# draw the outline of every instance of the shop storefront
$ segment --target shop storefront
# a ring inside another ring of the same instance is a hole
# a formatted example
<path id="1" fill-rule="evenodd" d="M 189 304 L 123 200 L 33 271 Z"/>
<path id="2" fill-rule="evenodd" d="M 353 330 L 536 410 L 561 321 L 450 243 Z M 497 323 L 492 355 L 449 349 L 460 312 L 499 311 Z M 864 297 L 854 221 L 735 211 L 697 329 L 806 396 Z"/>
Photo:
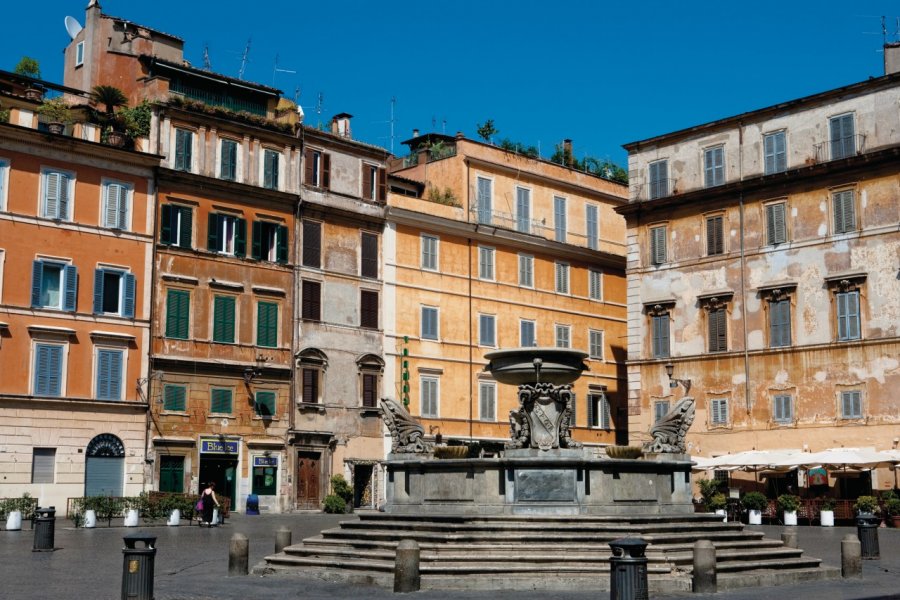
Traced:
<path id="1" fill-rule="evenodd" d="M 239 505 L 239 499 L 237 495 L 237 481 L 239 472 L 240 438 L 212 437 L 201 437 L 199 453 L 200 457 L 199 480 L 201 491 L 209 482 L 215 482 L 217 495 L 231 498 L 231 509 L 237 509 Z"/>

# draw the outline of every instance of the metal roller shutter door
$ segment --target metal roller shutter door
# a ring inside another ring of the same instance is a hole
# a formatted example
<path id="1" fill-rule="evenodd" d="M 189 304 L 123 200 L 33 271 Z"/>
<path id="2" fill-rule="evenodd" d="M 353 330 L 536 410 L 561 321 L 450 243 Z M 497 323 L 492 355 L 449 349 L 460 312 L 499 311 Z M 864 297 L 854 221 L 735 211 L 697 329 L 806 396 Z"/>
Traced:
<path id="1" fill-rule="evenodd" d="M 86 463 L 85 496 L 123 496 L 124 458 L 98 457 L 88 457 Z"/>

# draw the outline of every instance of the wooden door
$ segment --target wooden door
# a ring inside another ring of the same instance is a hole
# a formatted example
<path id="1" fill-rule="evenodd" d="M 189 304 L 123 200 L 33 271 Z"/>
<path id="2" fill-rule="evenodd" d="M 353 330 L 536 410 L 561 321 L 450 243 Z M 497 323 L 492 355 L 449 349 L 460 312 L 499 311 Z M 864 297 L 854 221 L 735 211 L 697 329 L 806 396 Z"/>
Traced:
<path id="1" fill-rule="evenodd" d="M 320 502 L 320 453 L 306 452 L 298 452 L 297 471 L 297 507 L 303 509 L 318 509 Z"/>

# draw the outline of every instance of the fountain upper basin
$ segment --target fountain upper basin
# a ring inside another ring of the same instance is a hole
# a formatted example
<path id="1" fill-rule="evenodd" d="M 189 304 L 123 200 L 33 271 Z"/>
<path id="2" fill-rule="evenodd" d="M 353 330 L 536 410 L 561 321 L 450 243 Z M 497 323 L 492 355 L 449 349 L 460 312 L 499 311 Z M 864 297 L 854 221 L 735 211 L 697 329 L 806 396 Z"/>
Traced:
<path id="1" fill-rule="evenodd" d="M 563 348 L 533 347 L 500 350 L 486 353 L 484 357 L 490 361 L 485 370 L 491 373 L 495 380 L 504 384 L 514 385 L 533 384 L 537 382 L 564 385 L 572 383 L 578 379 L 583 371 L 589 368 L 582 362 L 589 355 L 582 351 Z M 540 360 L 540 374 L 536 377 L 535 358 Z"/>

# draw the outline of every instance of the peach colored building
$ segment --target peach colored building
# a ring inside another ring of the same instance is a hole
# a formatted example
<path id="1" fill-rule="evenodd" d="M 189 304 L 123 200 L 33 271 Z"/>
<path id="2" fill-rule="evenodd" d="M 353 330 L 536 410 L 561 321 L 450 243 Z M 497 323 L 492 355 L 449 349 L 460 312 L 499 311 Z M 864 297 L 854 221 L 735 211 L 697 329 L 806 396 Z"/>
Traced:
<path id="1" fill-rule="evenodd" d="M 386 305 L 395 307 L 386 328 L 386 394 L 406 402 L 430 435 L 449 440 L 478 441 L 491 453 L 509 436 L 509 412 L 517 406 L 516 388 L 499 385 L 483 372 L 485 353 L 495 349 L 532 345 L 570 347 L 587 351 L 590 370 L 576 383 L 575 439 L 591 444 L 610 444 L 627 436 L 623 361 L 625 344 L 624 221 L 613 210 L 625 202 L 626 186 L 549 162 L 526 157 L 462 137 L 428 134 L 403 142 L 414 150 L 408 157 L 394 160 L 384 249 Z"/>
<path id="2" fill-rule="evenodd" d="M 135 495 L 144 490 L 150 474 L 145 471 L 148 363 L 149 359 L 154 212 L 153 171 L 159 156 L 103 145 L 89 127 L 69 126 L 64 134 L 50 134 L 35 112 L 40 102 L 24 98 L 23 87 L 36 87 L 48 96 L 63 93 L 75 104 L 86 104 L 85 95 L 73 89 L 23 79 L 5 72 L 1 104 L 11 112 L 9 122 L 0 123 L 0 404 L 0 497 L 18 496 L 26 492 L 64 512 L 67 498 L 88 495 Z"/>

